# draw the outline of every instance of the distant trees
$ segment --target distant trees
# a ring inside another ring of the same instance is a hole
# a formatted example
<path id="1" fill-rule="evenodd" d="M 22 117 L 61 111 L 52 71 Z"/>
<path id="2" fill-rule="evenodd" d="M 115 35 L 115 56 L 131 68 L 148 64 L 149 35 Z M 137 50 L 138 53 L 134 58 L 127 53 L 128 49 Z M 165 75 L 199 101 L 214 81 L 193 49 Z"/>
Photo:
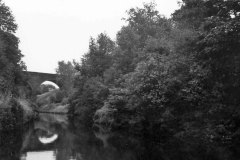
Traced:
<path id="1" fill-rule="evenodd" d="M 70 95 L 73 90 L 74 77 L 76 73 L 76 71 L 73 63 L 69 61 L 68 62 L 60 61 L 58 63 L 58 69 L 57 67 L 56 72 L 58 75 L 57 79 L 59 86 L 60 84 L 61 89 L 65 91 L 66 93 L 66 94 Z"/>
<path id="2" fill-rule="evenodd" d="M 50 84 L 41 84 L 40 87 L 40 93 L 42 94 L 50 91 L 56 89 L 56 87 Z"/>
<path id="3" fill-rule="evenodd" d="M 17 24 L 15 23 L 14 18 L 9 8 L 1 1 L 0 2 L 0 91 L 1 93 L 14 92 L 16 85 L 17 84 L 21 83 L 21 76 L 22 78 L 20 71 L 26 68 L 25 64 L 20 60 L 23 56 L 20 51 L 18 47 L 19 40 L 14 34 L 17 28 Z"/>

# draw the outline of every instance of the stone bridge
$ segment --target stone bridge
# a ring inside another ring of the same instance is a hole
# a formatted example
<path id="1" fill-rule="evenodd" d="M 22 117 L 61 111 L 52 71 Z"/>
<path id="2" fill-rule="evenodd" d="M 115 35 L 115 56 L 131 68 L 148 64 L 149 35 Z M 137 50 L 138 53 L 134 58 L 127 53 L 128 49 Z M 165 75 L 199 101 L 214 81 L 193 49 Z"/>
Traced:
<path id="1" fill-rule="evenodd" d="M 56 85 L 57 83 L 57 74 L 46 73 L 36 72 L 24 71 L 24 76 L 25 74 L 28 78 L 28 81 L 27 82 L 31 89 L 32 94 L 33 93 L 37 93 L 36 92 L 39 88 L 40 85 L 45 81 L 50 81 L 55 83 Z"/>

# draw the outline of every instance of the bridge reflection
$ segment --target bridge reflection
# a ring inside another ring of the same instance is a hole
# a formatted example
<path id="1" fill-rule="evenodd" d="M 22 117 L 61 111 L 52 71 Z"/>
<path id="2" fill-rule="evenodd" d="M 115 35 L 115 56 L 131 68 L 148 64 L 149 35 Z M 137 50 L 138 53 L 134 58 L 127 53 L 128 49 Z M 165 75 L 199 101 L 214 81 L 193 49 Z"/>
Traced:
<path id="1" fill-rule="evenodd" d="M 75 137 L 69 132 L 68 127 L 68 120 L 66 116 L 64 115 L 56 115 L 44 114 L 40 114 L 39 120 L 34 122 L 28 129 L 24 136 L 22 145 L 21 150 L 21 160 L 43 160 L 41 159 L 48 160 L 68 160 L 72 159 L 72 151 L 71 151 L 73 147 L 70 145 L 73 143 L 73 139 L 70 137 Z"/>
<path id="2" fill-rule="evenodd" d="M 56 134 L 51 135 L 50 137 L 46 136 L 43 136 L 38 138 L 41 143 L 45 144 L 49 144 L 54 142 L 54 140 L 55 142 L 58 137 L 58 135 Z"/>
<path id="3" fill-rule="evenodd" d="M 9 160 L 107 160 L 136 160 L 139 152 L 135 152 L 136 148 L 141 148 L 139 142 L 134 139 L 123 136 L 120 134 L 106 133 L 99 129 L 93 130 L 92 128 L 88 128 L 83 126 L 80 121 L 73 121 L 69 122 L 67 117 L 63 115 L 41 114 L 38 120 L 31 123 L 25 128 L 20 128 L 19 130 L 13 131 L 6 133 L 0 132 L 0 159 Z"/>

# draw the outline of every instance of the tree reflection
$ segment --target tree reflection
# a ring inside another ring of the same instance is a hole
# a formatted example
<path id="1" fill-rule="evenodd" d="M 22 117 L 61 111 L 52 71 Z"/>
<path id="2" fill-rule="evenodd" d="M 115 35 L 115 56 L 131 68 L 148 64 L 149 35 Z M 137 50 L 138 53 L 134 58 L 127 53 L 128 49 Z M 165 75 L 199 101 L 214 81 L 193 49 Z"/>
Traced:
<path id="1" fill-rule="evenodd" d="M 9 160 L 19 160 L 19 158 L 21 154 L 22 136 L 22 131 L 20 128 L 18 129 L 5 132 L 0 132 L 0 159 Z"/>
<path id="2" fill-rule="evenodd" d="M 94 128 L 86 128 L 77 121 L 69 122 L 66 116 L 54 115 L 46 115 L 48 114 L 40 116 L 39 120 L 27 125 L 26 127 L 20 128 L 18 130 L 9 132 L 0 132 L 0 159 L 9 160 L 36 160 L 40 159 L 49 160 L 123 160 L 163 160 L 170 159 L 168 160 L 195 159 L 206 159 L 207 156 L 211 159 L 221 160 L 228 159 L 234 159 L 232 154 L 225 148 L 217 146 L 201 143 L 198 140 L 194 139 L 183 142 L 173 138 L 169 141 L 164 143 L 154 142 L 145 137 L 139 137 L 137 138 L 126 133 L 125 134 L 117 132 L 113 133 L 99 126 L 95 126 Z"/>

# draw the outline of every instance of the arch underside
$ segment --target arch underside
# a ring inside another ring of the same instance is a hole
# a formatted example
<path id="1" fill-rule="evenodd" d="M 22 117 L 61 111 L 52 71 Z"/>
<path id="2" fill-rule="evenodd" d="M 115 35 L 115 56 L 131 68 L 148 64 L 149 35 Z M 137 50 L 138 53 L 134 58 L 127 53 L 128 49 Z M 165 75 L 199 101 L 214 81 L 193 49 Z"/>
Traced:
<path id="1" fill-rule="evenodd" d="M 60 87 L 57 81 L 57 75 L 55 74 L 44 73 L 36 72 L 26 72 L 28 75 L 27 74 L 28 78 L 28 82 L 27 82 L 31 88 L 33 94 L 36 93 L 42 83 L 46 81 L 49 81 L 54 83 Z"/>

